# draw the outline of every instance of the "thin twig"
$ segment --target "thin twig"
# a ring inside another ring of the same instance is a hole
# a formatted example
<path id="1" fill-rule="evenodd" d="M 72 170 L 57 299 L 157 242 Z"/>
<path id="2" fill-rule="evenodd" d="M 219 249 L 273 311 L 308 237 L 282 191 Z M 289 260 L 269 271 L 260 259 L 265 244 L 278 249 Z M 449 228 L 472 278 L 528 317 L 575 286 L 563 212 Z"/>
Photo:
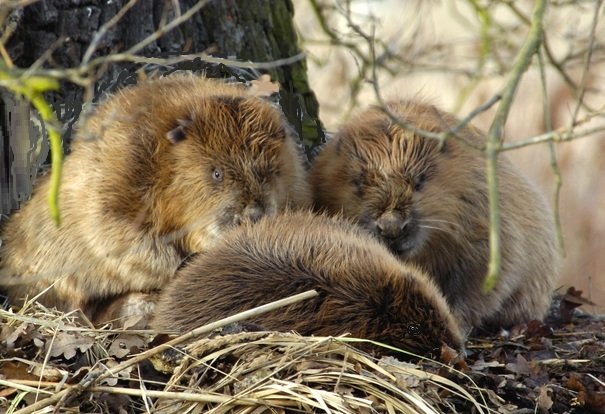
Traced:
<path id="1" fill-rule="evenodd" d="M 550 64 L 560 75 L 571 90 L 576 94 L 579 88 L 575 82 L 565 69 L 562 62 L 556 59 L 550 45 L 548 37 L 544 36 L 542 40 L 542 46 Z M 506 4 L 509 8 L 522 22 L 528 26 L 531 26 L 531 20 L 521 12 L 513 1 L 507 1 Z M 594 109 L 589 106 L 582 100 L 581 102 L 583 107 L 589 111 L 594 112 Z"/>
<path id="2" fill-rule="evenodd" d="M 59 69 L 41 69 L 31 72 L 31 75 L 51 78 L 56 79 L 66 80 L 80 86 L 85 87 L 90 84 L 89 74 L 99 67 L 107 65 L 111 63 L 122 63 L 127 62 L 131 63 L 163 65 L 168 66 L 183 62 L 190 61 L 198 59 L 206 63 L 221 64 L 228 66 L 240 68 L 259 69 L 269 69 L 292 64 L 304 59 L 306 55 L 302 52 L 290 57 L 263 62 L 247 62 L 230 59 L 214 57 L 203 52 L 199 53 L 186 55 L 180 55 L 168 58 L 146 57 L 134 55 L 127 53 L 120 53 L 94 59 L 86 65 L 81 65 L 75 68 Z"/>
<path id="3" fill-rule="evenodd" d="M 121 20 L 128 10 L 130 10 L 139 0 L 130 0 L 127 4 L 122 7 L 111 19 L 101 26 L 99 30 L 95 32 L 94 36 L 85 53 L 82 59 L 81 63 L 85 65 L 88 63 L 93 54 L 97 50 L 98 44 L 110 29 L 114 26 Z"/>
<path id="4" fill-rule="evenodd" d="M 601 132 L 605 131 L 605 124 L 597 127 L 592 128 L 581 131 L 573 131 L 568 128 L 560 128 L 556 130 L 547 132 L 533 137 L 514 142 L 503 144 L 499 151 L 501 152 L 513 150 L 520 148 L 544 143 L 555 142 L 555 143 L 575 140 L 581 138 L 589 137 Z"/>
<path id="5" fill-rule="evenodd" d="M 211 1 L 209 0 L 199 0 L 198 2 L 184 13 L 173 20 L 164 26 L 161 27 L 153 33 L 129 49 L 126 53 L 133 55 L 139 52 L 150 44 L 190 19 L 195 14 Z"/>
<path id="6" fill-rule="evenodd" d="M 438 141 L 442 144 L 450 137 L 457 140 L 463 144 L 472 148 L 479 150 L 481 149 L 474 144 L 466 140 L 457 133 L 469 123 L 472 119 L 481 113 L 487 110 L 502 98 L 499 94 L 495 95 L 486 102 L 478 107 L 470 113 L 461 121 L 456 126 L 439 133 L 435 133 L 421 129 L 399 117 L 395 112 L 391 111 L 383 97 L 379 86 L 378 77 L 376 69 L 376 65 L 372 65 L 372 84 L 375 96 L 379 104 L 380 109 L 395 123 L 399 126 L 413 133 L 428 139 L 434 139 Z M 374 44 L 372 40 L 373 36 L 367 36 L 366 39 L 369 44 L 371 57 L 374 58 L 375 54 Z"/>
<path id="7" fill-rule="evenodd" d="M 463 128 L 467 126 L 475 117 L 491 108 L 495 104 L 503 98 L 500 94 L 496 94 L 490 99 L 473 110 L 455 126 L 449 132 L 455 136 Z"/>
<path id="8" fill-rule="evenodd" d="M 591 24 L 589 42 L 585 59 L 584 66 L 578 92 L 577 93 L 577 101 L 572 118 L 572 124 L 575 122 L 583 102 L 587 84 L 590 65 L 596 39 L 595 32 L 596 34 L 596 29 L 599 19 L 599 12 L 603 3 L 603 0 L 597 0 L 593 17 Z"/>
<path id="9" fill-rule="evenodd" d="M 0 378 L 0 385 L 18 390 L 23 391 L 34 394 L 39 392 L 50 395 L 54 393 L 27 385 L 17 382 Z M 33 382 L 35 381 L 30 381 Z"/>
<path id="10" fill-rule="evenodd" d="M 559 249 L 564 256 L 565 250 L 564 241 L 560 218 L 560 192 L 562 185 L 562 178 L 556 155 L 555 146 L 551 140 L 549 147 L 550 164 L 554 175 L 555 184 L 555 188 L 553 196 L 553 212 Z M 550 132 L 553 128 L 551 116 L 551 109 L 548 97 L 545 64 L 542 51 L 538 51 L 537 55 L 538 59 L 543 103 L 543 117 L 544 129 Z"/>
<path id="11" fill-rule="evenodd" d="M 69 39 L 63 36 L 62 36 L 53 42 L 53 44 L 44 51 L 23 73 L 23 77 L 31 76 L 31 74 L 41 67 L 51 58 L 53 53 L 65 42 Z"/>

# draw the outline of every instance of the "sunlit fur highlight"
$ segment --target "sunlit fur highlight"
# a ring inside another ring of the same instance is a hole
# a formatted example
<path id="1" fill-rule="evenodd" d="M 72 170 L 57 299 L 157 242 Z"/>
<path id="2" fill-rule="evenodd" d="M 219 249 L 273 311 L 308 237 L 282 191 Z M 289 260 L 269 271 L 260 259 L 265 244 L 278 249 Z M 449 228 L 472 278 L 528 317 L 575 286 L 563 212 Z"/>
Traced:
<path id="1" fill-rule="evenodd" d="M 212 249 L 198 255 L 179 271 L 174 281 L 167 285 L 160 298 L 153 326 L 158 330 L 183 332 L 257 306 L 311 289 L 316 289 L 320 296 L 247 320 L 266 329 L 285 331 L 293 330 L 305 335 L 337 335 L 347 333 L 357 337 L 376 340 L 412 351 L 437 355 L 443 342 L 459 348 L 462 344 L 460 329 L 439 290 L 428 277 L 414 266 L 402 264 L 381 244 L 351 223 L 322 215 L 316 216 L 309 212 L 286 213 L 263 218 L 257 223 L 236 228 Z"/>
<path id="2" fill-rule="evenodd" d="M 79 308 L 90 314 L 98 301 L 133 292 L 149 292 L 162 287 L 171 277 L 184 257 L 191 253 L 210 248 L 247 208 L 258 205 L 262 214 L 273 214 L 288 206 L 308 206 L 310 199 L 303 158 L 280 112 L 263 99 L 248 95 L 244 86 L 188 75 L 179 75 L 145 82 L 119 91 L 100 104 L 78 132 L 70 155 L 66 158 L 60 194 L 62 225 L 58 229 L 51 221 L 47 205 L 48 177 L 41 178 L 31 200 L 10 218 L 2 234 L 0 281 L 15 304 L 25 296 L 36 294 L 54 282 L 55 286 L 40 298 L 41 303 L 67 310 Z M 219 168 L 222 174 L 220 182 L 213 179 L 213 170 Z"/>
<path id="3" fill-rule="evenodd" d="M 502 274 L 495 288 L 490 294 L 483 294 L 481 287 L 486 274 L 489 255 L 489 231 L 488 198 L 485 170 L 486 161 L 481 152 L 465 144 L 481 146 L 486 143 L 483 134 L 469 125 L 458 132 L 458 139 L 450 138 L 441 149 L 437 141 L 417 135 L 399 126 L 378 108 L 370 108 L 346 123 L 316 158 L 309 175 L 317 208 L 352 219 L 380 238 L 405 262 L 415 264 L 435 278 L 466 330 L 483 324 L 505 326 L 542 318 L 547 310 L 557 277 L 558 262 L 552 213 L 537 190 L 516 170 L 504 155 L 498 157 L 498 173 L 501 218 Z M 387 104 L 390 110 L 419 129 L 439 133 L 456 125 L 456 119 L 430 105 L 416 101 L 398 101 Z M 377 222 L 392 227 L 387 240 Z M 396 229 L 404 223 L 409 223 L 398 234 Z"/>

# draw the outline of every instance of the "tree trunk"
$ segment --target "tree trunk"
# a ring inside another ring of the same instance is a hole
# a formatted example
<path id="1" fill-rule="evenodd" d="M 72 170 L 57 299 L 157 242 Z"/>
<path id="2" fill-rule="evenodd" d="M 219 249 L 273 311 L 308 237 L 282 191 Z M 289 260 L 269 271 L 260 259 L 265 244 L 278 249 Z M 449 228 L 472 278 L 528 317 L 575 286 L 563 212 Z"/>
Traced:
<path id="1" fill-rule="evenodd" d="M 208 51 L 214 56 L 226 57 L 242 61 L 267 62 L 294 56 L 299 53 L 292 17 L 294 12 L 291 0 L 224 0 L 209 2 L 188 21 L 148 45 L 138 54 L 149 57 L 164 57 Z M 45 62 L 46 67 L 65 68 L 78 66 L 98 30 L 127 4 L 128 0 L 44 0 L 12 13 L 8 20 L 16 21 L 16 29 L 6 47 L 16 66 L 27 68 L 51 49 L 53 55 Z M 197 4 L 198 0 L 140 0 L 100 40 L 95 57 L 128 50 L 160 27 Z M 323 134 L 318 117 L 318 103 L 306 79 L 306 61 L 302 61 L 264 71 L 281 84 L 280 103 L 284 112 L 308 148 L 322 140 Z M 19 177 L 17 187 L 12 193 L 7 193 L 7 182 L 14 182 L 14 161 L 32 153 L 33 137 L 22 145 L 22 132 L 14 132 L 6 121 L 22 110 L 10 104 L 10 98 L 1 109 L 2 126 L 0 137 L 3 153 L 0 162 L 0 178 L 2 186 L 1 212 L 6 213 L 30 194 L 31 186 Z M 73 126 L 82 111 L 83 89 L 64 81 L 61 91 L 48 96 L 63 127 L 64 142 L 69 143 Z M 120 63 L 110 65 L 95 86 L 95 100 L 104 92 L 113 90 L 136 81 L 135 71 L 142 65 Z M 237 75 L 252 78 L 250 72 L 198 61 L 176 64 L 172 68 L 160 67 L 162 71 L 184 69 L 207 72 L 211 76 Z M 14 133 L 19 136 L 19 145 L 15 146 Z M 25 122 L 21 122 L 21 126 L 30 131 Z M 20 200 L 14 200 L 14 194 L 20 194 Z"/>

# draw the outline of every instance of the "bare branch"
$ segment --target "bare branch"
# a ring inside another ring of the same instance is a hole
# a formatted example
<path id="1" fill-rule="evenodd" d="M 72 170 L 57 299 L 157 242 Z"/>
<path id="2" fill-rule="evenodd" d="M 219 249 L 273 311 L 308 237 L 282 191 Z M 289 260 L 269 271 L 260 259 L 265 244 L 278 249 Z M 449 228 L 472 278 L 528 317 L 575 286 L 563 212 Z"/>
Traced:
<path id="1" fill-rule="evenodd" d="M 549 142 L 549 151 L 551 168 L 555 178 L 555 190 L 553 196 L 553 212 L 560 252 L 565 252 L 564 240 L 561 226 L 560 215 L 560 192 L 562 185 L 562 178 L 556 156 L 555 147 L 553 142 Z M 545 130 L 550 131 L 553 129 L 550 111 L 551 111 L 547 88 L 545 65 L 544 59 L 542 51 L 539 51 L 537 55 L 539 65 L 543 106 L 543 121 Z"/>
<path id="2" fill-rule="evenodd" d="M 589 42 L 585 59 L 583 72 L 576 100 L 576 104 L 572 118 L 572 123 L 574 123 L 578 115 L 580 109 L 584 101 L 584 95 L 586 91 L 587 82 L 589 69 L 596 39 L 595 36 L 596 29 L 599 17 L 599 12 L 603 3 L 603 0 L 598 0 L 595 4 L 595 9 L 591 25 Z"/>

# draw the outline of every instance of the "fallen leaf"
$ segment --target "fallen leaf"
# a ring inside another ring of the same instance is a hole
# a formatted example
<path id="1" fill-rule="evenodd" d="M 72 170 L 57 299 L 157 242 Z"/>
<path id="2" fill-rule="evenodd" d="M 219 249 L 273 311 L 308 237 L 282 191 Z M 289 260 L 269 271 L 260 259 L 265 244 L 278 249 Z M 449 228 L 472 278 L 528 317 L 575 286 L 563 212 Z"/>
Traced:
<path id="1" fill-rule="evenodd" d="M 124 369 L 113 375 L 102 380 L 100 384 L 105 384 L 111 386 L 116 386 L 119 380 L 123 379 L 127 380 L 131 378 L 132 367 L 127 367 L 129 368 Z M 108 370 L 115 367 L 120 363 L 112 359 L 107 361 L 106 365 Z"/>
<path id="2" fill-rule="evenodd" d="M 521 375 L 528 375 L 531 371 L 530 366 L 525 358 L 521 354 L 517 354 L 516 362 L 506 364 L 506 369 L 511 372 Z"/>
<path id="3" fill-rule="evenodd" d="M 31 373 L 29 365 L 24 363 L 20 361 L 8 361 L 6 362 L 0 362 L 0 376 L 9 380 L 38 380 L 39 378 L 35 375 Z"/>
<path id="4" fill-rule="evenodd" d="M 552 329 L 540 321 L 536 320 L 531 320 L 527 325 L 525 332 L 525 336 L 528 338 L 542 338 L 552 334 Z"/>
<path id="5" fill-rule="evenodd" d="M 118 394 L 106 393 L 99 394 L 97 402 L 107 407 L 107 412 L 111 413 L 122 414 L 126 414 L 132 411 L 132 401 L 131 397 L 123 395 Z"/>
<path id="6" fill-rule="evenodd" d="M 257 80 L 253 80 L 250 82 L 252 86 L 250 88 L 248 93 L 254 96 L 267 97 L 279 92 L 280 87 L 278 82 L 271 82 L 271 77 L 267 74 L 262 74 Z"/>
<path id="7" fill-rule="evenodd" d="M 0 392 L 0 398 L 6 398 L 12 395 L 17 391 L 15 388 L 7 387 L 8 388 L 1 389 Z"/>
<path id="8" fill-rule="evenodd" d="M 454 361 L 455 363 L 459 357 L 459 353 L 455 350 L 446 344 L 444 342 L 441 347 L 441 353 L 440 358 L 442 362 L 449 365 L 453 365 Z"/>
<path id="9" fill-rule="evenodd" d="M 553 401 L 551 397 L 553 391 L 547 386 L 541 386 L 538 392 L 539 392 L 538 396 L 536 400 L 537 406 L 542 412 L 548 412 L 553 405 Z"/>
<path id="10" fill-rule="evenodd" d="M 11 349 L 15 347 L 15 344 L 21 336 L 27 335 L 28 330 L 33 328 L 33 326 L 26 322 L 24 322 L 16 328 L 9 334 L 7 336 L 5 340 L 6 342 L 7 348 Z"/>
<path id="11" fill-rule="evenodd" d="M 603 393 L 599 393 L 588 387 L 585 384 L 580 377 L 580 374 L 572 374 L 565 384 L 567 388 L 577 392 L 577 396 L 576 399 L 579 404 L 586 409 L 597 414 L 605 414 L 605 396 Z"/>
<path id="12" fill-rule="evenodd" d="M 144 347 L 146 343 L 140 336 L 132 334 L 122 333 L 116 337 L 109 347 L 109 354 L 118 358 L 123 358 L 132 352 L 138 352 L 139 349 Z"/>
<path id="13" fill-rule="evenodd" d="M 400 373 L 395 373 L 396 380 L 396 384 L 399 388 L 406 389 L 419 387 L 421 383 L 420 378 L 416 375 L 407 375 Z"/>
<path id="14" fill-rule="evenodd" d="M 596 306 L 596 304 L 590 300 L 582 296 L 583 290 L 576 290 L 572 285 L 563 296 L 563 300 L 569 303 L 570 306 L 575 305 L 574 307 L 578 307 L 584 305 Z"/>
<path id="15" fill-rule="evenodd" d="M 58 382 L 63 380 L 69 376 L 69 374 L 67 371 L 46 365 L 43 370 L 43 364 L 35 363 L 31 371 L 37 378 L 37 379 L 41 378 L 45 381 L 54 382 Z"/>
<path id="16" fill-rule="evenodd" d="M 492 368 L 505 366 L 497 361 L 491 361 L 487 362 L 484 360 L 478 360 L 472 365 L 470 365 L 470 369 L 474 371 L 482 371 L 486 368 Z"/>
<path id="17" fill-rule="evenodd" d="M 49 352 L 51 357 L 58 357 L 63 355 L 65 359 L 72 359 L 76 354 L 77 350 L 84 352 L 94 345 L 94 338 L 76 333 L 59 332 L 53 341 L 49 342 L 51 347 Z"/>

